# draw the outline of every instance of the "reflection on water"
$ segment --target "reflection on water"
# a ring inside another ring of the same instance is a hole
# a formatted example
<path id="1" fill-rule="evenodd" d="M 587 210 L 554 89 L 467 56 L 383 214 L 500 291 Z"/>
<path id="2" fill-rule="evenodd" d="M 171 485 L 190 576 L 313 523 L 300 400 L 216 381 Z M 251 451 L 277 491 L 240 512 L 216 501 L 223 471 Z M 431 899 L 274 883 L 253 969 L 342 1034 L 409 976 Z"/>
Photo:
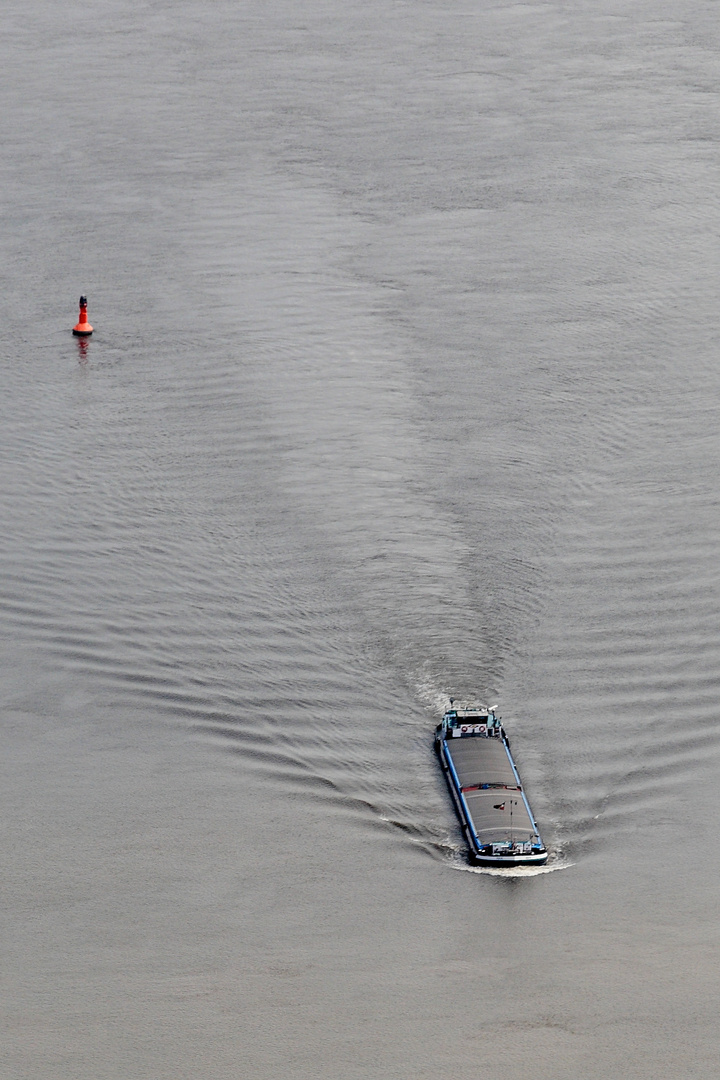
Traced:
<path id="1" fill-rule="evenodd" d="M 88 360 L 89 340 L 86 338 L 80 337 L 76 339 L 78 359 L 79 363 L 83 366 L 87 364 Z"/>

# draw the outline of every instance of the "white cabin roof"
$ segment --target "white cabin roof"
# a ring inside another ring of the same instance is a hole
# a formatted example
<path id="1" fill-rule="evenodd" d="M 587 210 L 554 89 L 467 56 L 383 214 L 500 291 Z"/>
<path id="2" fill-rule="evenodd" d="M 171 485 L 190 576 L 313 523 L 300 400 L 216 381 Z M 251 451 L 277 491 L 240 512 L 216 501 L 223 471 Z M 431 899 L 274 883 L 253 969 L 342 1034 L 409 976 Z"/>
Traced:
<path id="1" fill-rule="evenodd" d="M 445 712 L 466 713 L 474 714 L 479 713 L 485 714 L 492 713 L 493 709 L 486 706 L 480 703 L 474 702 L 463 702 L 453 701 L 453 704 L 448 706 Z"/>

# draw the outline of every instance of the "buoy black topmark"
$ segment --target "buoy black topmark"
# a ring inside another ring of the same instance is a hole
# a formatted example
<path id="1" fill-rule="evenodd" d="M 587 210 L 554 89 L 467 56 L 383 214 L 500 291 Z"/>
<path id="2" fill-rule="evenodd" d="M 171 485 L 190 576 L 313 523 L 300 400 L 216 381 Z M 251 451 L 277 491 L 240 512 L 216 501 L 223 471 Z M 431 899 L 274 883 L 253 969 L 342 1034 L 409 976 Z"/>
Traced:
<path id="1" fill-rule="evenodd" d="M 93 328 L 89 323 L 87 319 L 87 297 L 81 296 L 79 302 L 79 318 L 78 322 L 73 329 L 73 334 L 77 336 L 89 336 L 93 333 Z"/>

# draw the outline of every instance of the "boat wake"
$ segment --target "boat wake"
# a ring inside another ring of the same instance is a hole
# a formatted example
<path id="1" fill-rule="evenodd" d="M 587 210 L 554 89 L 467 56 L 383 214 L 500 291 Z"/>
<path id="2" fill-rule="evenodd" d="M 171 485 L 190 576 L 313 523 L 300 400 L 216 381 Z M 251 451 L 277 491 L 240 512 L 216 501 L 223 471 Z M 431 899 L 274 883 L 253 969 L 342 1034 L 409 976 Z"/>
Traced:
<path id="1" fill-rule="evenodd" d="M 451 869 L 476 874 L 494 876 L 502 878 L 523 878 L 547 874 L 571 868 L 575 864 L 562 858 L 554 862 L 550 860 L 543 866 L 524 866 L 501 868 L 473 866 L 456 861 L 451 862 Z"/>

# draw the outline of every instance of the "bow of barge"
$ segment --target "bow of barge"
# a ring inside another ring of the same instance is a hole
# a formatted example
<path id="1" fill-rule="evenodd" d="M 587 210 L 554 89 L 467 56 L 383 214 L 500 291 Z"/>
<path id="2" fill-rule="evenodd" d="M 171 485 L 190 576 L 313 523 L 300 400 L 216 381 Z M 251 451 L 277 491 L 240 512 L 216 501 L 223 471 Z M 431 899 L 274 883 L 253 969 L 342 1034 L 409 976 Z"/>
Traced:
<path id="1" fill-rule="evenodd" d="M 547 861 L 548 853 L 542 840 L 510 751 L 509 740 L 494 710 L 471 704 L 456 706 L 452 698 L 449 707 L 436 731 L 435 744 L 468 844 L 470 860 L 478 865 L 499 866 L 542 865 Z"/>

